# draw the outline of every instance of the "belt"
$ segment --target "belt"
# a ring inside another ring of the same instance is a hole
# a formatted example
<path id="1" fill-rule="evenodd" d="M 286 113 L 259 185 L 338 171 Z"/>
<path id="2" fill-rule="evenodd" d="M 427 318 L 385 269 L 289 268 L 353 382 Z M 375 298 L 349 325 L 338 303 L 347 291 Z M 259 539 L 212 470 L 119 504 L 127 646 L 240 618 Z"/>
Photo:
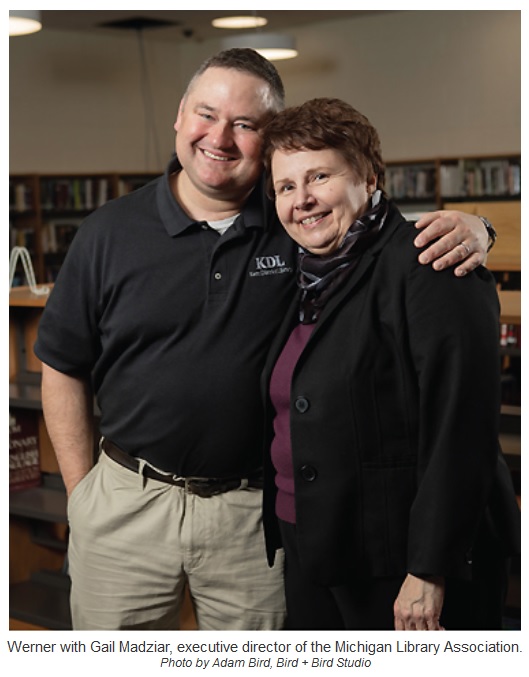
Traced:
<path id="1" fill-rule="evenodd" d="M 261 473 L 244 479 L 236 478 L 214 478 L 194 477 L 184 478 L 177 475 L 167 474 L 158 471 L 146 464 L 141 465 L 138 459 L 125 452 L 107 439 L 103 439 L 101 446 L 107 456 L 120 465 L 136 473 L 140 473 L 140 467 L 142 476 L 186 489 L 187 492 L 206 498 L 236 489 L 249 487 L 263 489 L 263 483 Z"/>

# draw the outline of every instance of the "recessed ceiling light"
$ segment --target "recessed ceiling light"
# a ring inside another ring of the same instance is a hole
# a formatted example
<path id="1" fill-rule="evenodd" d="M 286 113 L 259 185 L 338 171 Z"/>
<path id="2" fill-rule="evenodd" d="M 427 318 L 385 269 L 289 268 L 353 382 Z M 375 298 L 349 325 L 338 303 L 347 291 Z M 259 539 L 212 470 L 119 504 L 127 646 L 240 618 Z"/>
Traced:
<path id="1" fill-rule="evenodd" d="M 41 30 L 42 26 L 40 19 L 40 10 L 9 10 L 9 35 L 13 36 L 30 34 Z"/>
<path id="2" fill-rule="evenodd" d="M 246 15 L 244 16 L 230 16 L 217 18 L 212 21 L 212 25 L 217 28 L 230 29 L 244 29 L 260 27 L 266 25 L 268 22 L 266 18 L 256 16 Z"/>
<path id="3" fill-rule="evenodd" d="M 252 32 L 242 35 L 233 35 L 222 40 L 222 44 L 224 49 L 237 48 L 252 48 L 270 61 L 281 60 L 293 58 L 298 55 L 294 38 L 287 34 L 259 32 L 253 33 Z"/>

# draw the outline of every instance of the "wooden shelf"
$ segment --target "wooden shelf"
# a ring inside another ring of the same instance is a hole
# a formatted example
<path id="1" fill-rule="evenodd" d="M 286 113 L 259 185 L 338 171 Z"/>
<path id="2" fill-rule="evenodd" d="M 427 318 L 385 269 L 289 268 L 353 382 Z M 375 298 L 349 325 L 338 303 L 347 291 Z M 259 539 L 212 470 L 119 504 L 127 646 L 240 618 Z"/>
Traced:
<path id="1" fill-rule="evenodd" d="M 521 436 L 516 434 L 508 433 L 500 433 L 500 442 L 503 453 L 507 456 L 513 456 L 521 458 Z"/>
<path id="2" fill-rule="evenodd" d="M 511 201 L 499 201 L 483 202 L 479 201 L 459 202 L 444 202 L 443 209 L 458 210 L 472 214 L 485 216 L 493 225 L 498 234 L 498 239 L 488 256 L 486 265 L 492 271 L 521 271 L 521 203 L 519 199 Z"/>
<path id="3" fill-rule="evenodd" d="M 517 290 L 500 290 L 499 295 L 501 311 L 501 322 L 507 324 L 521 324 L 521 291 Z"/>
<path id="4" fill-rule="evenodd" d="M 465 157 L 443 157 L 387 162 L 387 190 L 404 212 L 414 211 L 410 218 L 416 218 L 414 206 L 417 201 L 417 195 L 421 195 L 422 211 L 428 211 L 435 208 L 460 211 L 489 218 L 498 234 L 497 242 L 489 254 L 486 265 L 491 271 L 521 271 L 521 200 L 520 171 L 521 157 L 519 153 L 509 153 L 501 155 Z M 435 189 L 432 188 L 433 175 L 435 179 Z M 449 190 L 454 183 L 455 189 Z M 429 207 L 428 202 L 434 203 Z"/>
<path id="5" fill-rule="evenodd" d="M 11 585 L 9 591 L 9 616 L 16 621 L 25 623 L 42 628 L 54 630 L 71 630 L 72 626 L 69 602 L 70 586 L 70 581 L 68 576 L 61 572 L 43 571 L 33 575 L 30 580 Z"/>
<path id="6" fill-rule="evenodd" d="M 9 513 L 16 516 L 48 522 L 67 524 L 67 500 L 65 491 L 55 488 L 50 488 L 46 486 L 39 486 L 17 491 L 11 491 L 9 495 Z"/>
<path id="7" fill-rule="evenodd" d="M 10 293 L 10 406 L 34 410 L 40 418 L 39 439 L 43 485 L 9 494 L 10 529 L 10 616 L 13 626 L 63 630 L 71 629 L 69 602 L 70 579 L 64 573 L 37 569 L 62 566 L 67 537 L 67 503 L 66 494 L 58 479 L 56 462 L 41 414 L 40 376 L 41 364 L 32 351 L 40 315 L 49 295 L 34 295 L 28 287 L 14 287 Z M 450 204 L 440 193 L 439 171 L 442 163 L 456 162 L 457 158 L 439 158 L 431 160 L 417 160 L 387 164 L 391 166 L 401 164 L 409 169 L 411 164 L 436 173 L 435 195 L 401 200 L 409 206 L 455 209 L 488 217 L 498 232 L 498 241 L 489 256 L 487 267 L 495 271 L 520 271 L 521 212 L 519 196 L 488 196 L 476 198 L 460 197 Z M 43 240 L 47 221 L 57 217 L 81 218 L 89 211 L 48 209 L 42 204 L 41 195 L 44 182 L 58 178 L 75 181 L 79 176 L 60 176 L 19 175 L 9 179 L 12 184 L 26 184 L 28 201 L 22 209 L 10 209 L 11 229 L 32 231 L 35 269 L 39 283 L 45 282 L 47 260 L 56 262 L 55 269 L 60 266 L 62 254 L 54 253 L 48 257 L 43 250 Z M 502 428 L 500 440 L 511 471 L 519 476 L 521 464 L 520 406 L 504 405 L 501 412 Z M 500 291 L 501 321 L 506 324 L 521 324 L 521 291 Z M 112 198 L 142 183 L 140 174 L 108 174 Z M 193 629 L 197 626 L 192 616 L 191 603 L 186 596 L 183 629 Z M 506 351 L 505 360 L 517 360 L 519 348 L 515 354 Z M 515 590 L 513 608 L 519 608 L 518 596 Z M 63 542 L 54 538 L 54 530 L 58 530 Z M 518 155 L 501 156 L 516 162 Z M 146 182 L 156 176 L 145 173 Z M 87 179 L 99 175 L 86 173 Z"/>
<path id="8" fill-rule="evenodd" d="M 502 405 L 501 410 L 501 412 L 502 416 L 506 416 L 521 417 L 521 407 L 516 405 Z"/>
<path id="9" fill-rule="evenodd" d="M 19 286 L 11 289 L 9 295 L 9 303 L 10 307 L 25 307 L 44 308 L 49 294 L 43 294 L 41 295 L 33 293 L 28 286 Z M 45 286 L 51 290 L 54 285 L 50 284 Z"/>
<path id="10" fill-rule="evenodd" d="M 9 383 L 9 403 L 10 407 L 16 407 L 28 409 L 32 409 L 40 411 L 42 409 L 41 386 L 41 381 L 39 377 L 38 382 L 29 382 L 17 381 Z"/>
<path id="11" fill-rule="evenodd" d="M 9 347 L 10 351 L 9 364 L 9 377 L 10 383 L 19 380 L 22 375 L 39 373 L 42 367 L 40 361 L 32 350 L 37 337 L 37 331 L 42 311 L 50 294 L 39 295 L 32 292 L 28 286 L 11 288 L 9 295 Z M 54 285 L 48 285 L 50 291 Z"/>

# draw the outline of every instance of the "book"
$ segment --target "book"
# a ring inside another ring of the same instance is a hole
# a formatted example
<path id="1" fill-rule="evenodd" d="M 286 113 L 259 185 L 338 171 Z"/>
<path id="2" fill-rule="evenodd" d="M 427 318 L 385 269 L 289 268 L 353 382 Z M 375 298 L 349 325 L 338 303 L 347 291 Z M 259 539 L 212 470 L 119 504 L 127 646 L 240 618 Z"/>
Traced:
<path id="1" fill-rule="evenodd" d="M 38 417 L 35 411 L 12 408 L 9 412 L 9 491 L 16 491 L 40 485 L 41 480 L 38 426 Z"/>

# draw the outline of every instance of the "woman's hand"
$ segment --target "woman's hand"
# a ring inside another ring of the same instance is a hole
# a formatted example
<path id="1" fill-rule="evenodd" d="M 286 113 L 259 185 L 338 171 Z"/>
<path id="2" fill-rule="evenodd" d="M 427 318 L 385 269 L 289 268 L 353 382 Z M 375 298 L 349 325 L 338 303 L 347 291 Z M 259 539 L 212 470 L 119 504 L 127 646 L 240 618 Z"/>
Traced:
<path id="1" fill-rule="evenodd" d="M 428 577 L 424 579 L 408 574 L 402 585 L 394 604 L 395 630 L 445 630 L 439 623 L 444 600 L 444 592 L 445 586 L 443 577 Z"/>
<path id="2" fill-rule="evenodd" d="M 434 241 L 428 248 L 419 255 L 419 262 L 423 264 L 432 263 L 432 267 L 438 271 L 458 264 L 453 273 L 458 276 L 464 276 L 478 266 L 484 263 L 486 259 L 488 243 L 488 233 L 482 221 L 477 216 L 457 211 L 436 211 L 423 215 L 416 224 L 416 228 L 423 229 L 415 239 L 415 244 L 419 249 Z"/>

